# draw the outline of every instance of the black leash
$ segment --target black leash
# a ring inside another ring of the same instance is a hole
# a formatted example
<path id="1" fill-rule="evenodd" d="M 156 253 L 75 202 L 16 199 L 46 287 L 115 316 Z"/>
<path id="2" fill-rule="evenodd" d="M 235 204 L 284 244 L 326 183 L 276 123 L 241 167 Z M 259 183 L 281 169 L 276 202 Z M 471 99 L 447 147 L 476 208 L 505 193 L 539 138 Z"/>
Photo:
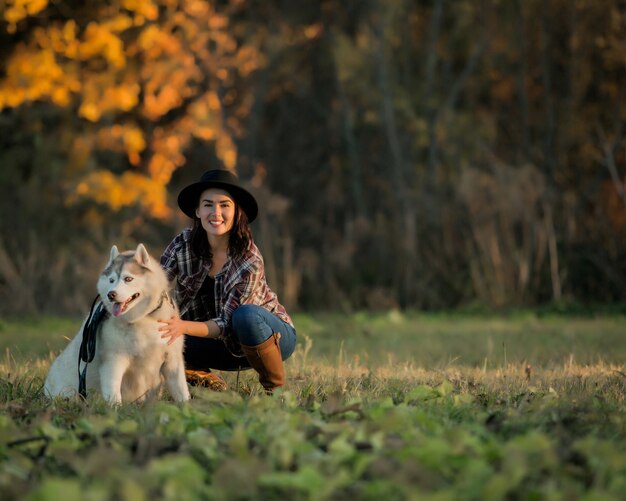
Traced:
<path id="1" fill-rule="evenodd" d="M 88 318 L 83 329 L 83 336 L 79 351 L 78 369 L 79 383 L 79 395 L 85 399 L 87 395 L 86 386 L 86 377 L 88 364 L 93 361 L 96 349 L 96 337 L 101 323 L 108 314 L 101 301 L 96 307 L 99 297 L 97 295 L 92 304 Z M 81 361 L 85 363 L 81 372 Z"/>

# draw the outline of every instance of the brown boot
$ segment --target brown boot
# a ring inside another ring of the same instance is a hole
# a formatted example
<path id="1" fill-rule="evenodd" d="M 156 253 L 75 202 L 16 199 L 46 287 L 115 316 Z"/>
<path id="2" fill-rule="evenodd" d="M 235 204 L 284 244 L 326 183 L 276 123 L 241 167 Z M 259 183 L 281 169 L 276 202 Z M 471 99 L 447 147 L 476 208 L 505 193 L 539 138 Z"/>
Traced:
<path id="1" fill-rule="evenodd" d="M 264 388 L 267 394 L 271 394 L 275 388 L 285 385 L 285 372 L 279 345 L 280 333 L 274 333 L 271 337 L 259 345 L 255 346 L 248 346 L 242 345 L 243 351 L 252 368 L 254 368 L 259 375 L 259 381 Z"/>

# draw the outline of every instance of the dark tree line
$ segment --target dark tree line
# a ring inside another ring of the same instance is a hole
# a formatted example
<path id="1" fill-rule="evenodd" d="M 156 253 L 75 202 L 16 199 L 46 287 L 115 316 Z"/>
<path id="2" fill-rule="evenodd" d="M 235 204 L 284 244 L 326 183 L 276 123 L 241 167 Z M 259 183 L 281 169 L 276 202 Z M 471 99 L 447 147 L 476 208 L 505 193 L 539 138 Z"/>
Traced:
<path id="1" fill-rule="evenodd" d="M 252 229 L 264 253 L 270 282 L 289 306 L 303 308 L 452 308 L 473 303 L 499 307 L 540 305 L 555 301 L 614 302 L 624 301 L 626 205 L 625 79 L 626 11 L 622 1 L 444 1 L 202 2 L 154 0 L 142 12 L 130 10 L 123 2 L 93 2 L 88 11 L 78 2 L 55 3 L 11 23 L 4 12 L 0 93 L 0 152 L 3 218 L 0 224 L 0 302 L 2 311 L 83 311 L 98 271 L 112 243 L 132 247 L 141 239 L 156 255 L 186 221 L 174 211 L 177 191 L 208 168 L 223 164 L 234 169 L 258 196 L 262 212 Z M 41 64 L 32 68 L 17 64 L 26 57 Z"/>

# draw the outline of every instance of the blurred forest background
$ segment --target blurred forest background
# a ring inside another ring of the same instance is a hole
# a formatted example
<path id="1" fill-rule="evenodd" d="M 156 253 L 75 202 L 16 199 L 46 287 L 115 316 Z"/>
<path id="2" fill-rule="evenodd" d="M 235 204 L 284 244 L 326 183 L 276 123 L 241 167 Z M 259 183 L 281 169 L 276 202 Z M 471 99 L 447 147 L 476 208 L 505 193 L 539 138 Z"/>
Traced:
<path id="1" fill-rule="evenodd" d="M 235 171 L 259 199 L 262 213 L 252 229 L 265 257 L 269 282 L 292 309 L 440 309 L 478 304 L 496 308 L 564 303 L 617 303 L 626 300 L 626 2 L 585 0 L 298 0 L 221 0 L 2 0 L 0 6 L 0 314 L 84 313 L 95 292 L 95 281 L 113 243 L 128 249 L 143 241 L 155 257 L 187 222 L 174 202 L 179 190 L 207 169 L 223 165 Z"/>

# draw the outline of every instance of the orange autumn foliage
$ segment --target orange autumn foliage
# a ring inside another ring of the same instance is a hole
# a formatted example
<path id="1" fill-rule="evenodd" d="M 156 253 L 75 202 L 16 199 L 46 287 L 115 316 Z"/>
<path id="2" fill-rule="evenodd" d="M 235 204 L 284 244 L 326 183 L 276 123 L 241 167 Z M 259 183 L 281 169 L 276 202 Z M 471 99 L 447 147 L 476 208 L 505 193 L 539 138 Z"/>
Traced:
<path id="1" fill-rule="evenodd" d="M 134 204 L 157 218 L 170 215 L 165 189 L 174 171 L 186 163 L 185 153 L 193 139 L 213 143 L 216 156 L 231 170 L 238 161 L 234 135 L 242 128 L 236 123 L 247 115 L 251 100 L 243 99 L 234 107 L 230 95 L 225 91 L 237 77 L 247 77 L 265 63 L 256 46 L 236 40 L 228 10 L 231 6 L 191 0 L 118 0 L 98 7 L 87 20 L 83 15 L 59 20 L 58 14 L 26 33 L 5 60 L 3 76 L 0 80 L 0 109 L 20 107 L 36 101 L 48 102 L 74 116 L 74 134 L 83 140 L 70 142 L 69 148 L 80 148 L 76 152 L 68 151 L 67 177 L 73 180 L 73 188 L 66 198 L 69 204 L 86 199 L 105 204 L 114 210 Z M 3 14 L 7 33 L 18 33 L 29 16 L 47 17 L 48 0 L 9 0 Z M 110 152 L 120 155 L 115 166 L 99 164 L 97 152 Z M 229 95 L 228 105 L 234 108 L 226 126 L 224 95 Z"/>

